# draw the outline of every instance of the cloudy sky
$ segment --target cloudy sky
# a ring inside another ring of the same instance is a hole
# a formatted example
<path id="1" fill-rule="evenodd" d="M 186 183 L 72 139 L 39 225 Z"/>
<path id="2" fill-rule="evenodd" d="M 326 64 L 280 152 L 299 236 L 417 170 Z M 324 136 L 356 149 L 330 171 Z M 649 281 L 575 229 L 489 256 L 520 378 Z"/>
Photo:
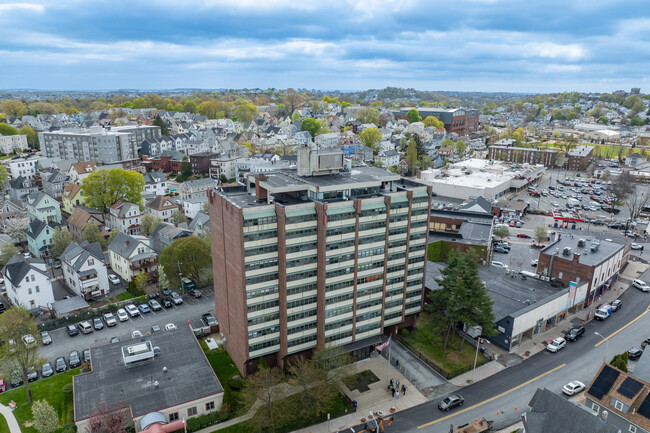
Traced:
<path id="1" fill-rule="evenodd" d="M 650 93 L 650 6 L 648 1 L 572 0 L 553 1 L 497 0 L 233 0 L 164 0 L 150 1 L 58 0 L 15 2 L 0 0 L 0 88 L 75 89 L 158 88 L 274 88 L 363 89 L 391 86 L 433 90 L 538 92 L 569 91 L 608 91 L 636 87 Z"/>

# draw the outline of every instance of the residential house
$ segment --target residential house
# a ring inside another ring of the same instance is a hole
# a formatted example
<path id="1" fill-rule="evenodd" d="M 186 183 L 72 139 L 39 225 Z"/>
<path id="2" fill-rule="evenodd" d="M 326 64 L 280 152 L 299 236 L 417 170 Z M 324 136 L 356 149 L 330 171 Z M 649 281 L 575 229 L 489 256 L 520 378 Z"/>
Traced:
<path id="1" fill-rule="evenodd" d="M 152 171 L 157 171 L 179 173 L 181 168 L 181 164 L 185 155 L 177 151 L 170 150 L 163 152 L 160 155 L 152 157 L 145 161 L 151 161 L 151 167 Z"/>
<path id="2" fill-rule="evenodd" d="M 99 242 L 91 243 L 85 241 L 80 244 L 74 242 L 70 243 L 64 252 L 60 257 L 65 282 L 78 296 L 82 296 L 87 300 L 92 297 L 107 295 L 111 289 L 107 277 L 107 269 L 102 248 Z"/>
<path id="3" fill-rule="evenodd" d="M 438 154 L 443 158 L 449 158 L 453 157 L 454 153 L 454 149 L 453 149 L 449 147 L 442 147 L 438 150 Z"/>
<path id="4" fill-rule="evenodd" d="M 209 237 L 210 233 L 209 227 L 209 223 L 210 217 L 205 213 L 199 212 L 189 224 L 187 229 L 191 230 L 193 235 L 202 238 Z"/>
<path id="5" fill-rule="evenodd" d="M 129 235 L 138 235 L 140 232 L 140 224 L 143 213 L 138 205 L 124 201 L 120 201 L 109 207 L 105 225 L 113 230 L 118 230 Z"/>
<path id="6" fill-rule="evenodd" d="M 164 195 L 168 193 L 168 189 L 166 185 L 167 180 L 163 172 L 159 171 L 151 171 L 143 174 L 145 184 L 143 188 L 143 195 Z"/>
<path id="7" fill-rule="evenodd" d="M 400 153 L 395 150 L 389 150 L 379 154 L 376 158 L 376 161 L 381 162 L 383 167 L 390 167 L 398 165 L 400 158 Z"/>
<path id="8" fill-rule="evenodd" d="M 0 229 L 5 232 L 5 225 L 8 220 L 14 218 L 22 218 L 26 217 L 26 211 L 25 206 L 23 201 L 17 200 L 8 200 L 0 200 Z"/>
<path id="9" fill-rule="evenodd" d="M 158 257 L 154 250 L 150 247 L 148 238 L 140 235 L 132 236 L 119 232 L 108 247 L 111 267 L 115 273 L 128 282 L 132 281 L 134 277 L 143 272 L 149 274 L 150 278 L 157 279 Z"/>
<path id="10" fill-rule="evenodd" d="M 76 207 L 85 205 L 85 201 L 84 197 L 83 192 L 80 185 L 75 183 L 68 183 L 64 188 L 62 195 L 63 211 L 70 216 Z"/>
<path id="11" fill-rule="evenodd" d="M 8 181 L 10 198 L 12 200 L 18 201 L 22 201 L 29 195 L 38 192 L 39 188 L 37 184 L 31 179 L 21 176 L 16 179 Z"/>
<path id="12" fill-rule="evenodd" d="M 217 186 L 217 180 L 210 178 L 203 178 L 205 179 L 200 179 L 183 182 L 180 188 L 180 192 L 181 200 L 185 201 L 191 198 L 202 197 L 206 197 L 206 190 Z"/>
<path id="13" fill-rule="evenodd" d="M 4 136 L 0 135 L 0 152 L 7 154 L 12 154 L 16 150 L 24 150 L 28 149 L 28 143 L 26 135 L 14 135 Z"/>
<path id="14" fill-rule="evenodd" d="M 300 131 L 295 134 L 293 138 L 297 141 L 298 145 L 303 145 L 308 144 L 312 142 L 312 138 L 310 133 L 307 131 Z"/>
<path id="15" fill-rule="evenodd" d="M 30 220 L 38 219 L 44 221 L 61 223 L 62 221 L 61 211 L 59 202 L 52 197 L 42 192 L 36 192 L 26 197 L 26 207 L 28 216 Z"/>
<path id="16" fill-rule="evenodd" d="M 625 165 L 631 167 L 636 166 L 644 162 L 645 162 L 645 157 L 639 153 L 629 153 L 625 158 Z"/>
<path id="17" fill-rule="evenodd" d="M 42 183 L 44 192 L 52 197 L 57 198 L 61 196 L 65 187 L 70 181 L 70 177 L 64 173 L 58 171 L 49 173 L 45 173 L 41 175 Z"/>
<path id="18" fill-rule="evenodd" d="M 219 156 L 218 153 L 209 152 L 193 153 L 189 157 L 192 173 L 196 175 L 207 175 L 209 171 L 211 163 L 211 160 Z"/>
<path id="19" fill-rule="evenodd" d="M 75 242 L 80 243 L 84 240 L 83 235 L 84 230 L 88 224 L 94 224 L 98 227 L 100 234 L 106 237 L 110 234 L 105 229 L 104 215 L 102 212 L 87 208 L 78 207 L 74 209 L 67 221 L 68 228 Z"/>
<path id="20" fill-rule="evenodd" d="M 183 201 L 183 211 L 186 217 L 190 219 L 194 219 L 197 214 L 202 211 L 205 203 L 207 203 L 208 199 L 207 195 L 202 195 L 204 196 L 199 196 L 188 199 Z"/>
<path id="21" fill-rule="evenodd" d="M 238 156 L 233 157 L 227 156 L 222 156 L 211 160 L 211 164 L 209 168 L 209 175 L 212 179 L 219 180 L 222 174 L 228 179 L 234 179 L 236 174 L 235 169 L 235 163 L 241 158 Z"/>
<path id="22" fill-rule="evenodd" d="M 178 206 L 173 202 L 171 198 L 164 196 L 159 195 L 150 201 L 145 205 L 145 213 L 151 215 L 155 218 L 160 218 L 162 221 L 169 222 L 174 212 L 178 210 Z"/>
<path id="23" fill-rule="evenodd" d="M 332 132 L 330 133 L 322 134 L 315 137 L 314 141 L 316 145 L 322 148 L 330 148 L 335 146 L 339 142 L 340 138 L 340 134 L 337 132 Z"/>
<path id="24" fill-rule="evenodd" d="M 28 309 L 48 309 L 50 305 L 54 302 L 54 296 L 49 275 L 47 271 L 45 261 L 37 258 L 27 258 L 20 254 L 16 254 L 8 262 L 2 270 L 2 275 L 5 281 L 5 287 L 7 296 L 11 301 L 13 305 L 21 306 Z"/>
<path id="25" fill-rule="evenodd" d="M 71 181 L 74 182 L 80 183 L 91 173 L 98 170 L 96 161 L 87 161 L 85 162 L 79 162 L 71 165 L 68 171 L 69 176 Z"/>
<path id="26" fill-rule="evenodd" d="M 14 159 L 7 160 L 6 165 L 11 175 L 12 179 L 16 179 L 21 176 L 26 178 L 30 178 L 34 177 L 38 173 L 36 168 L 37 162 L 43 157 L 37 156 L 30 156 L 25 158 L 22 157 Z"/>
<path id="27" fill-rule="evenodd" d="M 33 257 L 42 258 L 51 256 L 50 250 L 52 241 L 52 236 L 54 233 L 55 229 L 58 224 L 54 223 L 47 223 L 40 220 L 36 219 L 31 221 L 26 231 L 26 235 L 28 244 L 28 249 Z"/>
<path id="28" fill-rule="evenodd" d="M 188 229 L 177 227 L 173 224 L 169 223 L 161 222 L 150 236 L 150 246 L 156 253 L 160 255 L 164 249 L 174 241 L 181 238 L 192 236 L 192 231 Z"/>
<path id="29" fill-rule="evenodd" d="M 355 157 L 361 160 L 362 161 L 372 161 L 374 158 L 374 150 L 371 148 L 367 146 L 361 146 L 361 147 L 355 150 Z"/>

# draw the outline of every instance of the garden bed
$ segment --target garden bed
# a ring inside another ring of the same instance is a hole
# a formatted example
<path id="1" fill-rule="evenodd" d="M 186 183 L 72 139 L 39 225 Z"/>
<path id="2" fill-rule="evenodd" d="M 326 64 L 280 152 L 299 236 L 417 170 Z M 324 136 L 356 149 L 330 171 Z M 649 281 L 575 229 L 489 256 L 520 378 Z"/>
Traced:
<path id="1" fill-rule="evenodd" d="M 379 379 L 373 372 L 369 370 L 365 370 L 352 376 L 347 377 L 343 379 L 343 382 L 351 392 L 353 390 L 357 390 L 362 393 L 367 391 L 370 389 L 368 385 L 373 383 L 377 383 Z"/>

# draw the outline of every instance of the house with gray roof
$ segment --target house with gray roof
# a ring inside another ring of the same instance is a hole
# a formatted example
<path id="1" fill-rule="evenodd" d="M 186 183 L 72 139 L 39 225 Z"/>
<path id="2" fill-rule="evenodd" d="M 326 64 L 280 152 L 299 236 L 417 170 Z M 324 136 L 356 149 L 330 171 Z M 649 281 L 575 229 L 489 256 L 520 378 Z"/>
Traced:
<path id="1" fill-rule="evenodd" d="M 107 295 L 111 289 L 107 277 L 107 268 L 101 246 L 99 242 L 91 243 L 85 241 L 80 244 L 74 242 L 70 243 L 66 249 L 60 257 L 65 282 L 77 295 L 82 297 L 87 300 L 93 297 Z"/>
<path id="2" fill-rule="evenodd" d="M 209 226 L 210 216 L 202 212 L 198 212 L 193 220 L 189 224 L 188 229 L 191 230 L 193 235 L 202 238 L 208 237 L 210 234 Z"/>
<path id="3" fill-rule="evenodd" d="M 58 171 L 47 173 L 43 173 L 41 176 L 43 187 L 44 192 L 52 197 L 56 198 L 61 197 L 63 191 L 65 187 L 70 181 L 70 177 L 66 174 L 62 172 Z"/>
<path id="4" fill-rule="evenodd" d="M 2 270 L 2 275 L 5 280 L 5 286 L 7 294 L 13 304 L 30 310 L 37 309 L 48 309 L 54 301 L 54 296 L 50 279 L 50 275 L 47 271 L 45 261 L 37 258 L 26 258 L 21 254 L 16 254 L 7 263 Z"/>
<path id="5" fill-rule="evenodd" d="M 26 199 L 26 207 L 28 216 L 30 220 L 39 219 L 44 221 L 61 223 L 62 219 L 61 212 L 61 207 L 59 202 L 49 195 L 39 191 L 29 195 Z"/>
<path id="6" fill-rule="evenodd" d="M 39 188 L 37 184 L 30 179 L 20 175 L 17 179 L 11 180 L 8 181 L 10 198 L 11 200 L 20 201 L 24 200 L 28 195 L 38 192 Z"/>
<path id="7" fill-rule="evenodd" d="M 174 241 L 178 239 L 191 236 L 192 232 L 188 229 L 182 228 L 166 222 L 160 222 L 150 237 L 150 246 L 157 254 L 161 254 L 164 249 Z"/>
<path id="8" fill-rule="evenodd" d="M 51 222 L 46 222 L 36 219 L 30 221 L 26 234 L 28 245 L 28 249 L 33 257 L 40 258 L 49 257 L 51 256 L 50 251 L 52 240 L 52 235 L 54 234 L 55 228 L 60 224 Z"/>
<path id="9" fill-rule="evenodd" d="M 145 183 L 143 187 L 143 195 L 165 195 L 168 193 L 168 189 L 166 185 L 167 180 L 164 174 L 160 171 L 151 171 L 143 174 L 143 176 Z"/>
<path id="10" fill-rule="evenodd" d="M 217 180 L 210 178 L 203 178 L 205 179 L 200 179 L 183 182 L 180 188 L 180 192 L 181 200 L 185 200 L 201 196 L 206 196 L 206 190 L 217 186 L 218 183 Z"/>
<path id="11" fill-rule="evenodd" d="M 107 227 L 113 230 L 118 230 L 126 234 L 134 235 L 140 234 L 140 225 L 143 214 L 138 205 L 123 201 L 119 201 L 110 206 L 105 220 Z"/>
<path id="12" fill-rule="evenodd" d="M 150 279 L 157 279 L 158 271 L 158 256 L 151 246 L 148 238 L 140 235 L 132 236 L 120 232 L 108 246 L 109 257 L 111 266 L 114 272 L 128 282 L 132 281 L 134 277 L 144 272 L 148 274 Z"/>
<path id="13" fill-rule="evenodd" d="M 183 201 L 183 211 L 185 216 L 190 219 L 194 219 L 197 214 L 202 210 L 204 206 L 208 201 L 207 195 L 202 195 L 204 196 L 199 196 L 192 198 Z"/>

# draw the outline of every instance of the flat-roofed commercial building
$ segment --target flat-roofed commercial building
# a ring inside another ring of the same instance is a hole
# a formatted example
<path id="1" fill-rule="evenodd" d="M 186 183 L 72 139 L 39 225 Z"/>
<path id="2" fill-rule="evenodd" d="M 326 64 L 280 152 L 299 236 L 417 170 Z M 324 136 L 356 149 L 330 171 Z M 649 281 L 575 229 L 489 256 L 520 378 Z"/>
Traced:
<path id="1" fill-rule="evenodd" d="M 345 169 L 341 150 L 317 151 L 302 146 L 298 151 L 298 169 L 248 175 L 244 186 L 209 191 L 216 314 L 227 342 L 226 348 L 240 371 L 245 375 L 254 370 L 260 357 L 264 357 L 269 364 L 282 366 L 288 358 L 325 344 L 342 345 L 360 355 L 368 353 L 384 332 L 413 324 L 415 316 L 422 308 L 428 221 L 432 188 L 382 169 L 366 167 Z"/>

